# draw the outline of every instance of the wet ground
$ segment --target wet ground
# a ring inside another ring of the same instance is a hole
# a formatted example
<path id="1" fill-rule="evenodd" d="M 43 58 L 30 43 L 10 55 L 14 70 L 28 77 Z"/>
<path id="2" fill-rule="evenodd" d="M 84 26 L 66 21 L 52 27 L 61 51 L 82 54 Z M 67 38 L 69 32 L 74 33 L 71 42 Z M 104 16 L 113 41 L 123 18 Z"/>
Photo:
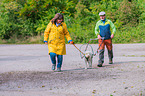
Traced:
<path id="1" fill-rule="evenodd" d="M 113 96 L 145 96 L 145 43 L 138 44 L 113 44 L 114 60 L 114 64 L 110 65 L 108 62 L 107 50 L 105 50 L 105 61 L 103 67 L 97 68 L 98 54 L 93 57 L 93 68 L 85 70 L 84 67 L 84 60 L 80 56 L 80 52 L 72 45 L 68 44 L 66 45 L 67 49 L 67 55 L 64 56 L 63 64 L 62 68 L 62 72 L 55 72 L 51 71 L 51 63 L 49 58 L 48 53 L 47 45 L 33 44 L 35 45 L 0 45 L 0 96 Z M 97 44 L 91 44 L 95 52 L 99 46 Z M 76 44 L 77 47 L 80 48 L 81 44 Z"/>

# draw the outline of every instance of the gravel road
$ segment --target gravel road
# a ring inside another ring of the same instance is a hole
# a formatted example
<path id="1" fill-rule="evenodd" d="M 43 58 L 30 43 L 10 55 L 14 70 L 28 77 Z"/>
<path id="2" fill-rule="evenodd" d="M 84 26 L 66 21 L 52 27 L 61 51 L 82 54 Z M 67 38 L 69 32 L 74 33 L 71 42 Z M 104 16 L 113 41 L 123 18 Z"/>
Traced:
<path id="1" fill-rule="evenodd" d="M 51 64 L 48 53 L 47 45 L 42 44 L 22 45 L 0 45 L 0 96 L 145 96 L 145 43 L 140 43 L 136 44 L 113 44 L 114 60 L 114 64 L 108 64 L 107 50 L 105 48 L 105 61 L 103 67 L 99 68 L 97 67 L 98 55 L 93 57 L 93 68 L 85 70 L 84 67 L 84 60 L 80 58 L 80 52 L 72 45 L 68 44 L 66 45 L 67 51 L 67 55 L 64 56 L 63 64 L 62 68 L 62 72 L 55 72 L 51 71 Z M 91 45 L 95 51 L 98 47 L 98 44 L 91 44 Z M 79 48 L 82 44 L 75 44 Z"/>

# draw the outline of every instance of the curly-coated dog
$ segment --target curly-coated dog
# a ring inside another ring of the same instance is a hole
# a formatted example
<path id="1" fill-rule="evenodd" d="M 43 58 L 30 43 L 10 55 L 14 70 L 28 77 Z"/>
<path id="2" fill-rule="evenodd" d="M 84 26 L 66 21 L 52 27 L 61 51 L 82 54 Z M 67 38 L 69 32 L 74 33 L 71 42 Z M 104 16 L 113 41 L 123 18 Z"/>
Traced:
<path id="1" fill-rule="evenodd" d="M 85 69 L 89 68 L 87 66 L 88 64 L 90 69 L 91 67 L 92 69 L 92 63 L 93 53 L 92 55 L 91 51 L 85 51 L 84 55 L 85 54 L 84 58 L 85 56 L 84 60 L 85 58 Z"/>

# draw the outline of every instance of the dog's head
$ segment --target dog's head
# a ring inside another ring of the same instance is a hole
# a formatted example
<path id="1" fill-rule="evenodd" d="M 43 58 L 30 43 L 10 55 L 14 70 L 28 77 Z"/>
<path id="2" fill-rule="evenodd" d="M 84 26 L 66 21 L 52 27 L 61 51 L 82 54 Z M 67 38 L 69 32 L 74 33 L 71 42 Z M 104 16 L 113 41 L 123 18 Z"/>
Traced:
<path id="1" fill-rule="evenodd" d="M 91 51 L 85 51 L 85 56 L 86 58 L 90 58 L 92 55 Z"/>

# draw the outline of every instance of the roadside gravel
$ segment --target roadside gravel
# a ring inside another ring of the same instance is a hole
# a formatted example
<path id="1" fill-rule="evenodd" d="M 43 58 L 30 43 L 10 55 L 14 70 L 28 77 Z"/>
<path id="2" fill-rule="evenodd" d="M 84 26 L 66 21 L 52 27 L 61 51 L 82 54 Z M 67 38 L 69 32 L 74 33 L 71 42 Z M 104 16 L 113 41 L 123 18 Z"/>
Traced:
<path id="1" fill-rule="evenodd" d="M 68 44 L 66 45 L 67 49 L 67 56 L 65 54 L 62 68 L 62 72 L 55 72 L 51 71 L 51 63 L 48 54 L 47 55 L 48 50 L 46 45 L 35 44 L 33 45 L 0 45 L 0 53 L 1 51 L 0 58 L 0 96 L 145 96 L 145 43 L 138 44 L 114 44 L 114 64 L 108 64 L 107 49 L 105 52 L 105 61 L 103 67 L 99 68 L 97 67 L 98 55 L 94 56 L 93 61 L 93 68 L 85 70 L 84 67 L 84 60 L 80 58 L 80 54 L 78 50 L 72 45 Z M 94 50 L 96 50 L 98 46 L 97 44 L 91 44 Z M 82 45 L 78 44 L 75 45 L 79 48 Z"/>

